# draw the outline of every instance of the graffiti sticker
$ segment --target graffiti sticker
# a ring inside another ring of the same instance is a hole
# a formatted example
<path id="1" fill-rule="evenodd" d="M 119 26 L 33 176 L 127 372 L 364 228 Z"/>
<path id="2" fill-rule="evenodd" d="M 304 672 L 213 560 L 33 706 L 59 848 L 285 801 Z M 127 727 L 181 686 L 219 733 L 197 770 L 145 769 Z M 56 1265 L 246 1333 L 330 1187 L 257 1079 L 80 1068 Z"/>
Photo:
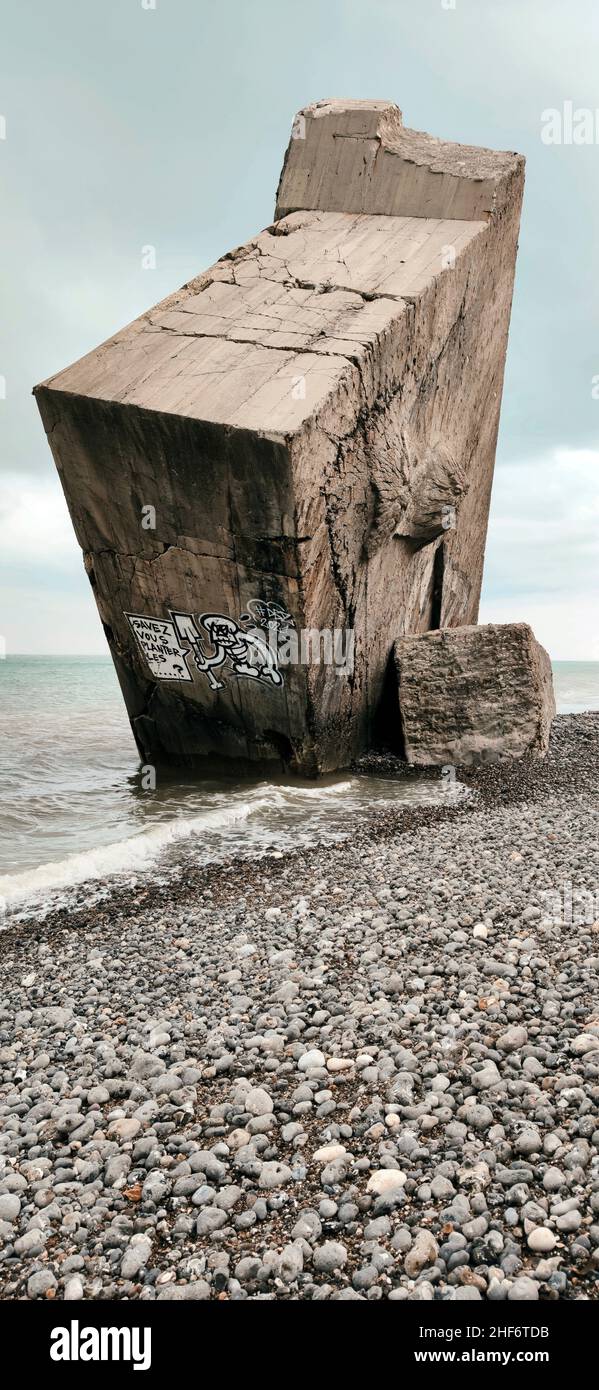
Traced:
<path id="1" fill-rule="evenodd" d="M 223 688 L 225 674 L 251 679 L 278 687 L 283 685 L 284 679 L 279 668 L 277 641 L 279 630 L 294 628 L 295 624 L 290 614 L 280 605 L 251 599 L 238 621 L 222 613 L 208 612 L 196 615 L 169 609 L 170 619 L 159 619 L 129 613 L 125 614 L 152 674 L 158 680 L 193 680 L 187 661 L 192 659 L 197 671 L 206 678 L 212 691 Z"/>
<path id="2" fill-rule="evenodd" d="M 187 653 L 180 644 L 174 621 L 135 614 L 125 613 L 140 648 L 152 674 L 157 680 L 172 680 L 191 681 L 193 677 L 187 665 Z"/>

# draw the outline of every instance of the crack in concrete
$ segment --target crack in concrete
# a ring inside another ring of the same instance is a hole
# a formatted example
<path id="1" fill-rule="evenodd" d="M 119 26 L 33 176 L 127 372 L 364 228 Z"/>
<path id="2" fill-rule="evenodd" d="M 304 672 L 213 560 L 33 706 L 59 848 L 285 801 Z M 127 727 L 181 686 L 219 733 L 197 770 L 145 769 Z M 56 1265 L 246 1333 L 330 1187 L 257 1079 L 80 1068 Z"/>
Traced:
<path id="1" fill-rule="evenodd" d="M 132 559 L 134 563 L 155 564 L 170 550 L 176 550 L 193 558 L 203 558 L 233 564 L 239 569 L 239 563 L 236 557 L 233 542 L 230 551 L 226 554 L 196 550 L 174 542 L 163 544 L 163 550 L 154 555 L 146 555 L 140 552 L 123 551 L 115 547 L 103 547 L 95 550 L 89 549 L 84 552 L 84 556 L 93 560 L 100 556 L 109 555 L 115 558 L 125 558 Z M 296 545 L 310 543 L 314 536 L 299 536 L 278 534 L 274 536 L 264 535 L 255 537 L 254 546 L 279 545 L 284 551 L 291 551 Z M 286 576 L 283 571 L 272 570 L 241 563 L 241 568 L 251 570 L 255 568 L 256 575 L 279 579 Z"/>
<path id="2" fill-rule="evenodd" d="M 211 334 L 199 332 L 191 332 L 161 324 L 152 324 L 153 329 L 169 333 L 181 338 L 204 339 L 214 342 L 227 342 L 246 347 L 255 346 L 266 350 L 280 353 L 307 354 L 314 355 L 313 345 L 301 346 L 295 343 L 289 346 L 265 343 L 256 338 L 239 339 L 225 334 Z M 317 355 L 338 358 L 343 361 L 356 362 L 354 357 L 340 351 L 327 351 L 321 350 Z M 314 345 L 323 335 L 322 330 L 313 336 Z M 325 329 L 324 336 L 327 337 Z"/>

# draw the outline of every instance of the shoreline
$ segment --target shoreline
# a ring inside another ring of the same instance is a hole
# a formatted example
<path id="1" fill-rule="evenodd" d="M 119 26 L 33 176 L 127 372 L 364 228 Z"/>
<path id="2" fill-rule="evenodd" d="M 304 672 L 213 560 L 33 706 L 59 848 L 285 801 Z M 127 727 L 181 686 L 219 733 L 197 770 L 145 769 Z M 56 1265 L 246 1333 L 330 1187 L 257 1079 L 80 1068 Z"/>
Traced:
<path id="1" fill-rule="evenodd" d="M 568 884 L 599 901 L 596 807 L 599 713 L 556 717 L 548 760 L 457 770 L 476 795 L 453 806 L 414 806 L 376 814 L 349 839 L 327 848 L 208 866 L 171 883 L 117 887 L 101 902 L 10 925 L 0 934 L 5 983 L 0 1058 L 0 1298 L 114 1299 L 570 1299 L 596 1297 L 599 1237 L 597 1086 L 599 1078 L 598 922 L 545 922 L 543 896 Z M 393 776 L 395 760 L 370 757 L 353 770 Z"/>
<path id="2" fill-rule="evenodd" d="M 591 793 L 597 789 L 596 769 L 599 765 L 599 711 L 556 715 L 554 720 L 549 751 L 545 760 L 525 759 L 492 763 L 479 767 L 457 767 L 458 781 L 467 787 L 471 795 L 453 800 L 449 794 L 443 804 L 410 804 L 361 814 L 351 837 L 354 848 L 437 824 L 457 820 L 480 812 L 526 803 L 537 804 L 549 796 L 586 790 Z M 264 852 L 254 861 L 241 855 L 195 867 L 189 855 L 183 853 L 181 874 L 173 864 L 164 871 L 170 876 L 167 882 L 156 881 L 161 871 L 159 863 L 149 865 L 146 887 L 123 883 L 121 874 L 106 879 L 107 897 L 90 905 L 75 900 L 85 895 L 86 881 L 72 888 L 73 904 L 49 909 L 43 918 L 26 912 L 26 904 L 8 915 L 6 926 L 0 929 L 0 961 L 4 946 L 24 931 L 52 931 L 65 925 L 86 927 L 88 918 L 102 922 L 116 909 L 126 913 L 140 904 L 140 893 L 153 892 L 157 906 L 182 905 L 199 893 L 214 890 L 219 902 L 253 884 L 267 883 L 295 863 L 300 874 L 310 870 L 315 854 L 321 859 L 347 849 L 347 841 L 340 840 L 331 845 L 316 846 L 296 851 Z M 415 777 L 439 782 L 439 768 L 411 768 L 392 753 L 367 753 L 346 771 L 351 774 L 409 781 Z M 49 890 L 52 897 L 62 890 Z"/>

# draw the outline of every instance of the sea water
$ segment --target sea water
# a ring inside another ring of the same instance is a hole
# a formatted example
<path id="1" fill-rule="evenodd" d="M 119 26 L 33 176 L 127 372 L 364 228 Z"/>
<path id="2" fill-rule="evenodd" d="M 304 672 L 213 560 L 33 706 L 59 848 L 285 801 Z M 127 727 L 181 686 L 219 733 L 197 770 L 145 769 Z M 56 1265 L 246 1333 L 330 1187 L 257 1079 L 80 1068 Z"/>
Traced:
<path id="1" fill-rule="evenodd" d="M 440 802 L 444 794 L 441 781 L 419 778 L 396 782 L 382 777 L 339 774 L 316 784 L 276 780 L 219 781 L 160 769 L 155 790 L 145 788 L 139 759 L 110 657 L 14 657 L 0 661 L 0 899 L 9 910 L 34 901 L 43 907 L 56 902 L 56 895 L 84 882 L 99 885 L 117 875 L 132 880 L 184 850 L 199 864 L 240 855 L 257 855 L 337 840 L 347 836 L 361 816 L 404 803 Z M 555 663 L 554 678 L 559 711 L 599 710 L 599 662 Z"/>

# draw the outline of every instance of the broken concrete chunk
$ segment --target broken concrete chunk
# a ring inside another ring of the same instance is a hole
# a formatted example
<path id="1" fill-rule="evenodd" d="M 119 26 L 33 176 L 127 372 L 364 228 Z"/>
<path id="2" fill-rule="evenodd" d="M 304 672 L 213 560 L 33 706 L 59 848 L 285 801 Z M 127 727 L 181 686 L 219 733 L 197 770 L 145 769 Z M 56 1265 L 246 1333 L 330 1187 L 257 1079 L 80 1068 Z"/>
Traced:
<path id="1" fill-rule="evenodd" d="M 279 188 L 275 223 L 35 391 L 141 755 L 148 762 L 221 758 L 282 763 L 295 772 L 311 776 L 346 765 L 381 733 L 381 701 L 396 636 L 477 619 L 523 184 L 521 157 L 449 144 L 403 128 L 400 110 L 390 102 L 331 101 L 307 108 L 296 118 Z"/>
<path id="2" fill-rule="evenodd" d="M 550 659 L 526 623 L 498 625 L 465 626 L 400 638 L 395 645 L 401 723 L 407 761 L 419 765 L 460 765 L 478 763 L 500 757 L 545 756 L 555 707 Z"/>
<path id="3" fill-rule="evenodd" d="M 296 116 L 277 194 L 277 219 L 297 209 L 311 209 L 434 218 L 477 219 L 499 211 L 506 198 L 507 180 L 519 158 L 513 154 L 442 141 L 424 132 L 404 128 L 401 110 L 391 102 L 343 99 L 324 99 L 308 106 Z"/>

